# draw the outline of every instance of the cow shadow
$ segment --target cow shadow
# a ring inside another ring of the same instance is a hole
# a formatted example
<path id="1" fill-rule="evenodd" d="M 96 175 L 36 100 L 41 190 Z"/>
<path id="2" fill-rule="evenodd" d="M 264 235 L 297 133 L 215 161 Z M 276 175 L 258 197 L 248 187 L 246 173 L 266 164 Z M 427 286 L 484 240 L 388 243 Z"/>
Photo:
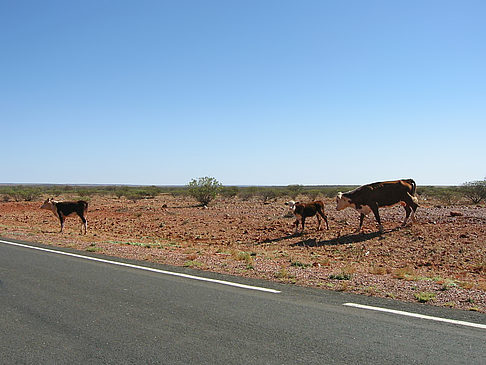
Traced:
<path id="1" fill-rule="evenodd" d="M 383 232 L 376 231 L 367 233 L 352 233 L 325 240 L 318 240 L 315 238 L 305 238 L 306 234 L 296 233 L 283 236 L 271 239 L 266 239 L 260 242 L 261 244 L 276 243 L 297 237 L 304 237 L 301 241 L 290 244 L 290 247 L 319 247 L 328 246 L 341 245 L 364 242 L 376 238 L 380 239 L 385 239 L 387 234 L 400 230 L 403 227 L 397 227 L 392 229 L 388 229 Z"/>
<path id="2" fill-rule="evenodd" d="M 318 247 L 329 246 L 342 245 L 356 243 L 364 242 L 376 238 L 385 239 L 386 235 L 392 232 L 399 230 L 401 228 L 396 228 L 388 230 L 384 232 L 374 231 L 376 232 L 349 234 L 341 236 L 330 239 L 318 241 L 316 238 L 303 239 L 302 241 L 294 243 L 289 246 L 294 247 Z"/>
<path id="3" fill-rule="evenodd" d="M 287 235 L 280 237 L 272 239 L 266 239 L 260 242 L 263 243 L 274 243 L 279 242 L 299 236 L 299 234 L 289 234 L 291 235 Z"/>

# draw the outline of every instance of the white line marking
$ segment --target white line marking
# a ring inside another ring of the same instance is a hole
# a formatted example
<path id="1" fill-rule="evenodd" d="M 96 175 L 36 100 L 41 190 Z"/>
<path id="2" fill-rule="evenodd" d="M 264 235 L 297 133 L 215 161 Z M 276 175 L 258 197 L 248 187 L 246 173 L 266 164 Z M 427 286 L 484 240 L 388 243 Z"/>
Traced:
<path id="1" fill-rule="evenodd" d="M 389 309 L 364 305 L 353 303 L 344 303 L 343 305 L 345 306 L 377 311 L 384 312 L 412 317 L 449 323 L 459 325 L 466 326 L 483 329 L 486 329 L 486 325 L 482 324 L 475 323 L 463 321 L 444 318 L 425 315 L 417 314 L 415 313 Z"/>
<path id="2" fill-rule="evenodd" d="M 252 290 L 272 293 L 277 294 L 282 292 L 272 289 L 254 286 L 220 280 L 207 278 L 186 274 L 168 271 L 147 267 L 125 263 L 113 261 L 92 257 L 60 251 L 27 245 L 8 241 L 0 240 L 0 243 L 36 250 L 84 259 L 99 262 L 120 266 L 142 270 L 189 279 L 214 283 L 229 286 Z"/>

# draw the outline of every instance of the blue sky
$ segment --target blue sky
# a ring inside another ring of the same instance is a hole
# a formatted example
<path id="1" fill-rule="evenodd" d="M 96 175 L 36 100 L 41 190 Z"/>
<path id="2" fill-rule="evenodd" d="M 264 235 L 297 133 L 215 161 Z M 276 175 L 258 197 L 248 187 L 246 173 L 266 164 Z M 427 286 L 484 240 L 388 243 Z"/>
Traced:
<path id="1" fill-rule="evenodd" d="M 1 183 L 121 184 L 182 185 L 197 177 L 213 176 L 226 185 L 362 184 L 374 181 L 413 177 L 419 185 L 453 185 L 486 178 L 486 1 L 288 1 L 284 0 L 72 1 L 37 1 L 5 0 L 0 3 L 0 63 Z"/>

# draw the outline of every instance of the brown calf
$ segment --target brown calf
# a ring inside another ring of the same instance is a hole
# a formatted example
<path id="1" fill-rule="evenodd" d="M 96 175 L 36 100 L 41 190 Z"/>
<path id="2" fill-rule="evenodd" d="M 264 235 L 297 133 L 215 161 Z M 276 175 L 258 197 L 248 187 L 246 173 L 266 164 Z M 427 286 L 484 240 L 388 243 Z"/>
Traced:
<path id="1" fill-rule="evenodd" d="M 324 212 L 324 203 L 321 201 L 316 201 L 309 203 L 301 203 L 293 201 L 285 202 L 285 205 L 288 205 L 291 210 L 296 217 L 295 226 L 295 233 L 299 232 L 298 231 L 299 222 L 301 222 L 302 228 L 301 234 L 304 230 L 305 220 L 308 217 L 316 216 L 318 221 L 318 230 L 320 230 L 321 222 L 320 216 L 322 217 L 326 223 L 328 230 L 329 228 L 327 216 Z"/>
<path id="2" fill-rule="evenodd" d="M 81 228 L 81 233 L 84 226 L 84 235 L 87 231 L 87 222 L 86 215 L 88 207 L 88 203 L 85 201 L 79 201 L 73 202 L 69 201 L 63 202 L 54 200 L 49 197 L 43 204 L 40 208 L 51 210 L 56 217 L 60 220 L 61 228 L 61 232 L 62 234 L 65 218 L 68 216 L 75 214 L 79 216 L 83 224 Z"/>

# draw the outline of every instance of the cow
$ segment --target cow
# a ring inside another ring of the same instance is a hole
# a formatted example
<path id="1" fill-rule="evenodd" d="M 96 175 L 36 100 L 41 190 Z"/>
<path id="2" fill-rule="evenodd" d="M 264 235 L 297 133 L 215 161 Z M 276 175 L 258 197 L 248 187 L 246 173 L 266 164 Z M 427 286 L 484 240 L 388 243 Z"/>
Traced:
<path id="1" fill-rule="evenodd" d="M 418 200 L 415 195 L 416 191 L 416 182 L 412 179 L 401 180 L 377 182 L 361 186 L 352 191 L 344 193 L 339 192 L 336 198 L 337 207 L 335 208 L 339 211 L 349 207 L 355 208 L 360 214 L 360 222 L 356 233 L 360 233 L 363 223 L 364 217 L 371 212 L 373 212 L 381 233 L 383 232 L 383 228 L 380 218 L 378 208 L 381 207 L 391 206 L 399 203 L 403 205 L 406 212 L 406 216 L 402 226 L 406 225 L 411 212 L 412 214 L 412 221 L 415 221 L 415 212 L 418 207 Z"/>
<path id="2" fill-rule="evenodd" d="M 285 203 L 285 205 L 288 205 L 291 210 L 296 217 L 295 226 L 295 235 L 298 231 L 299 222 L 301 222 L 302 228 L 301 234 L 304 230 L 305 220 L 308 217 L 316 216 L 318 221 L 318 230 L 320 230 L 321 222 L 320 216 L 322 217 L 326 223 L 328 231 L 329 227 L 327 216 L 324 212 L 324 203 L 321 201 L 316 201 L 308 203 L 302 203 L 291 200 L 291 201 Z"/>
<path id="3" fill-rule="evenodd" d="M 41 209 L 46 209 L 51 210 L 56 217 L 60 220 L 61 228 L 60 233 L 62 233 L 65 219 L 68 216 L 76 214 L 79 216 L 82 222 L 81 232 L 82 234 L 84 226 L 84 234 L 88 233 L 87 232 L 87 221 L 86 216 L 88 207 L 88 203 L 85 201 L 55 201 L 54 199 L 48 198 L 41 207 Z"/>

